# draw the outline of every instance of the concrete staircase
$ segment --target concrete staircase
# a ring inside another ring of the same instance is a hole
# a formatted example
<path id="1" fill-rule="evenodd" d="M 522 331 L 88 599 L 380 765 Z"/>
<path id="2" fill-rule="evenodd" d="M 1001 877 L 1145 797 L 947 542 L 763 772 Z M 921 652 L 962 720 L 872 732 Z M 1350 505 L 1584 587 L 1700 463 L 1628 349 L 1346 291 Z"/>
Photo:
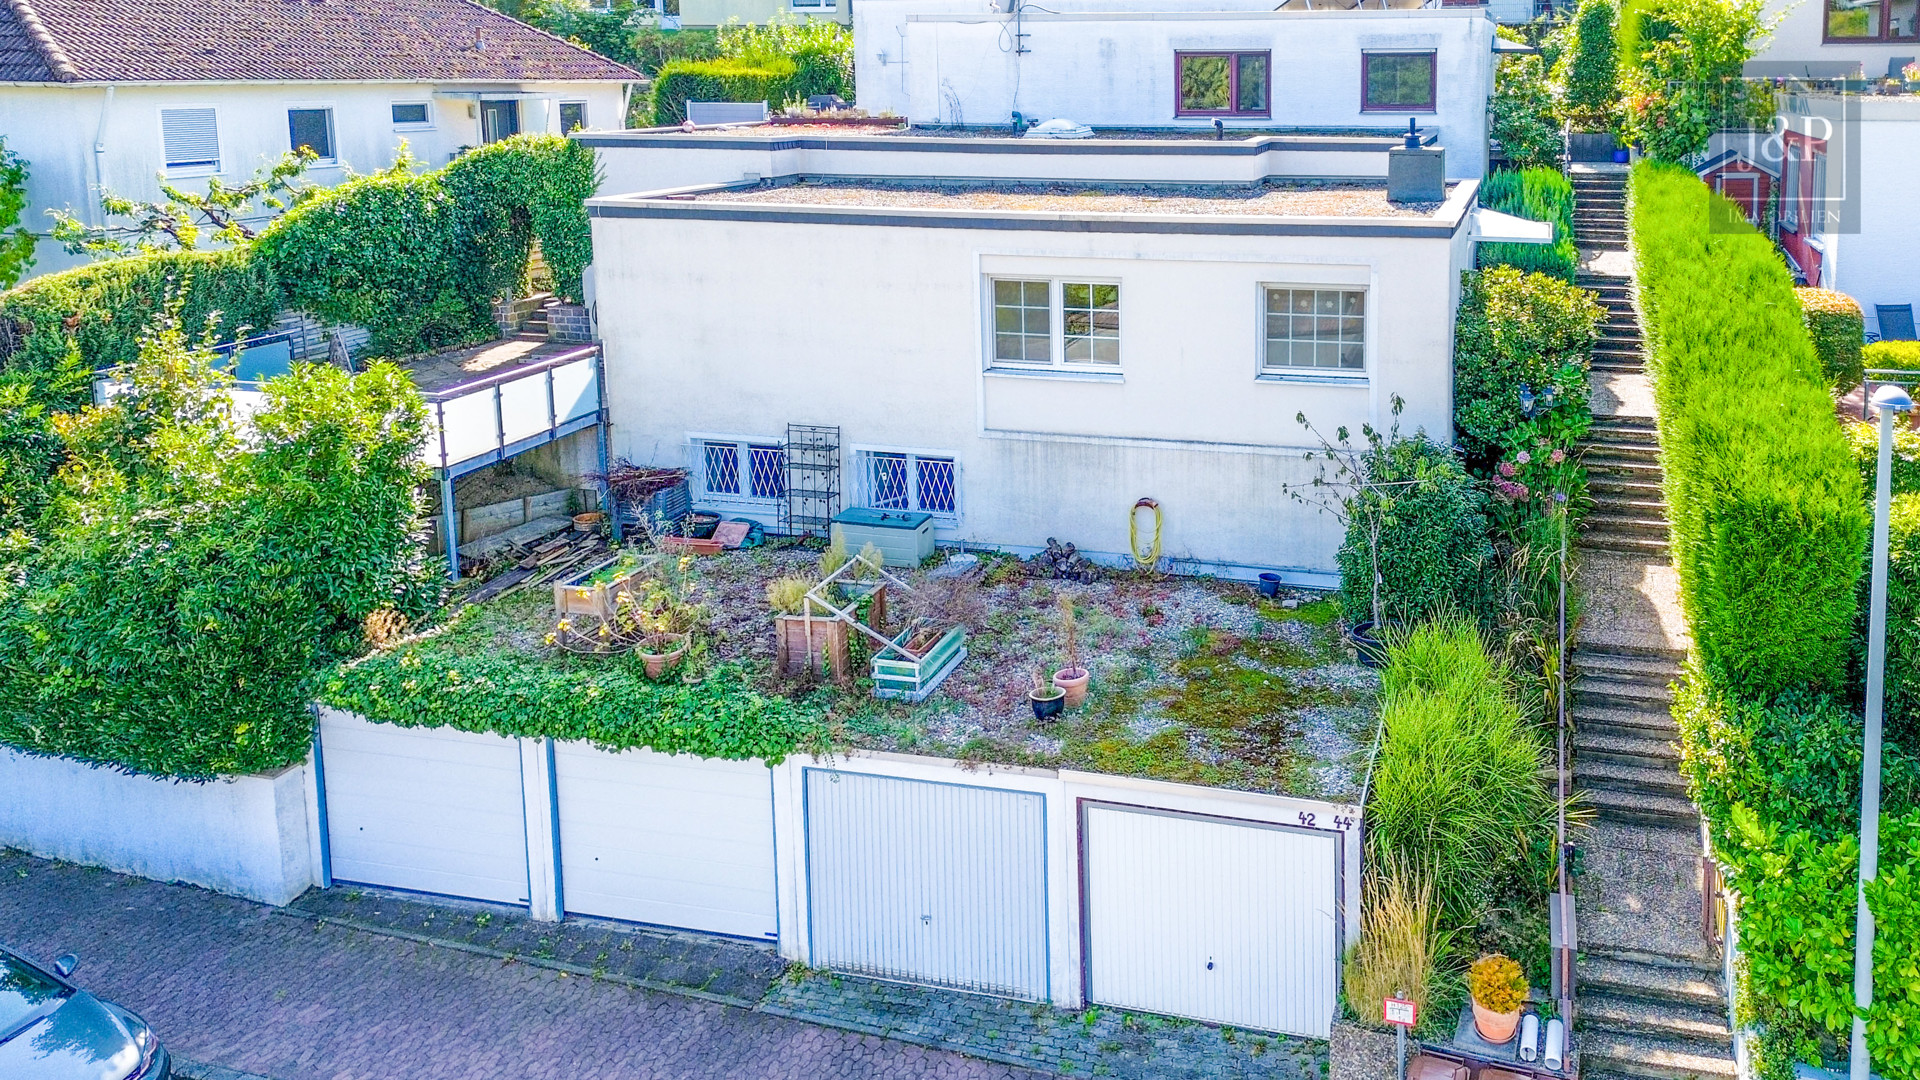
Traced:
<path id="1" fill-rule="evenodd" d="M 1585 870 L 1576 883 L 1580 951 L 1576 963 L 1577 1035 L 1584 1075 L 1591 1080 L 1732 1078 L 1734 1069 L 1720 947 L 1703 932 L 1705 882 L 1699 817 L 1679 771 L 1671 688 L 1684 655 L 1636 603 L 1613 604 L 1616 624 L 1625 610 L 1632 634 L 1616 625 L 1603 642 L 1583 634 L 1570 656 L 1574 787 L 1596 824 L 1578 839 Z M 1592 505 L 1578 543 L 1590 563 L 1606 563 L 1610 598 L 1634 602 L 1652 567 L 1667 562 L 1669 542 L 1657 427 L 1647 406 L 1598 414 L 1583 448 Z M 1595 381 L 1607 380 L 1617 403 L 1624 384 L 1636 384 L 1635 401 L 1649 401 L 1643 368 L 1644 344 L 1622 253 L 1626 250 L 1624 173 L 1576 173 L 1576 239 L 1586 266 L 1579 278 L 1607 311 L 1592 364 Z"/>

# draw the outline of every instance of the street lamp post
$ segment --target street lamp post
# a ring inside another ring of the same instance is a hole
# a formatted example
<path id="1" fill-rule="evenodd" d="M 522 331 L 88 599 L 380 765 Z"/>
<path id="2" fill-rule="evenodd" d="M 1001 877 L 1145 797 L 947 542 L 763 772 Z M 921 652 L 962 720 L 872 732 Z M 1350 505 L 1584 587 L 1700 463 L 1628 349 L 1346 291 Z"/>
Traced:
<path id="1" fill-rule="evenodd" d="M 1859 880 L 1857 896 L 1854 983 L 1855 1014 L 1851 1035 L 1850 1080 L 1870 1080 L 1870 1058 L 1866 1041 L 1866 1015 L 1872 1003 L 1874 920 L 1866 899 L 1865 885 L 1877 875 L 1878 818 L 1881 790 L 1882 727 L 1888 563 L 1892 436 L 1896 417 L 1914 408 L 1910 396 L 1898 386 L 1884 385 L 1874 391 L 1870 401 L 1879 414 L 1879 437 L 1871 568 L 1869 641 L 1865 703 L 1865 737 L 1862 774 Z"/>

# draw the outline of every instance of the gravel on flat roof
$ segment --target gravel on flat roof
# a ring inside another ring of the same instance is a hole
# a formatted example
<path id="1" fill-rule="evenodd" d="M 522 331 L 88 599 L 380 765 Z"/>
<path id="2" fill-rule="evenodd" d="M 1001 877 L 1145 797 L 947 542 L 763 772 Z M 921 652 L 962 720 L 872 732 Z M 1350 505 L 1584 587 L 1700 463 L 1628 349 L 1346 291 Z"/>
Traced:
<path id="1" fill-rule="evenodd" d="M 1384 185 L 1324 182 L 1303 182 L 1254 186 L 1102 184 L 1079 185 L 1008 183 L 983 184 L 846 182 L 805 180 L 773 187 L 706 192 L 695 196 L 699 201 L 783 205 L 1000 211 L 1396 218 L 1427 218 L 1442 205 L 1436 202 L 1389 202 Z"/>
<path id="2" fill-rule="evenodd" d="M 932 138 L 1013 140 L 1010 127 L 955 127 L 909 126 L 903 122 L 897 125 L 809 123 L 744 125 L 699 129 L 695 134 L 764 138 L 798 135 L 815 136 Z M 1399 139 L 1402 131 L 1364 128 L 1286 129 L 1227 128 L 1223 139 L 1210 126 L 1187 128 L 1094 128 L 1093 140 L 1210 142 L 1242 142 L 1265 137 L 1376 139 Z M 1024 142 L 1039 142 L 1043 140 L 1021 137 Z M 1079 140 L 1044 140 L 1070 142 Z"/>

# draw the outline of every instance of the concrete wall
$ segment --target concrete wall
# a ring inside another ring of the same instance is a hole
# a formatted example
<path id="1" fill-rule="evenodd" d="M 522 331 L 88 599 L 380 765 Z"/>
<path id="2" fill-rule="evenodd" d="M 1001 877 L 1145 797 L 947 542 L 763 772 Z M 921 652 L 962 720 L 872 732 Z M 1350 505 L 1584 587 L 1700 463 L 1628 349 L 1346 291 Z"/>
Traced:
<path id="1" fill-rule="evenodd" d="M 1271 50 L 1271 118 L 1225 119 L 1228 127 L 1404 129 L 1408 114 L 1362 111 L 1362 51 L 1429 50 L 1437 52 L 1436 109 L 1416 117 L 1450 149 L 1450 177 L 1479 177 L 1486 157 L 1486 105 L 1493 83 L 1492 22 L 1482 8 L 1276 12 L 1267 0 L 1160 0 L 1136 8 L 1106 0 L 1065 0 L 1025 11 L 1019 19 L 960 0 L 861 0 L 855 11 L 857 97 L 859 106 L 873 113 L 894 113 L 925 124 L 1004 124 L 1014 111 L 1037 118 L 1065 117 L 1092 126 L 1181 126 L 1212 128 L 1212 118 L 1177 117 L 1175 51 Z M 1010 45 L 1015 33 L 1024 34 L 1025 53 Z"/>
<path id="2" fill-rule="evenodd" d="M 0 748 L 0 843 L 39 855 L 167 881 L 180 881 L 270 904 L 286 904 L 314 883 L 317 872 L 317 827 L 306 766 L 200 784 L 134 776 L 64 758 L 35 756 Z"/>
<path id="3" fill-rule="evenodd" d="M 602 83 L 451 86 L 401 83 L 134 84 L 115 88 L 11 85 L 0 89 L 0 132 L 5 132 L 8 148 L 30 162 L 29 201 L 21 223 L 39 232 L 50 227 L 47 209 L 66 209 L 97 223 L 99 187 L 136 200 L 161 198 L 157 177 L 164 165 L 160 109 L 178 107 L 214 107 L 221 149 L 220 179 L 230 184 L 242 183 L 291 148 L 287 109 L 332 108 L 336 159 L 311 166 L 307 177 L 320 184 L 339 183 L 351 169 L 365 174 L 390 165 L 402 139 L 426 168 L 444 166 L 459 149 L 481 143 L 477 104 L 479 98 L 520 98 L 522 131 L 559 131 L 559 102 L 586 101 L 588 125 L 616 129 L 624 127 L 621 86 Z M 37 248 L 36 273 L 52 272 L 85 262 L 44 238 Z M 428 125 L 394 125 L 393 103 L 429 103 Z M 210 170 L 178 170 L 167 179 L 179 185 L 204 191 Z"/>
<path id="4" fill-rule="evenodd" d="M 715 215 L 715 204 L 660 200 L 596 200 L 594 227 L 599 318 L 606 355 L 614 453 L 641 462 L 693 466 L 690 435 L 780 441 L 789 422 L 841 426 L 843 448 L 899 449 L 953 457 L 959 463 L 960 513 L 935 522 L 941 539 L 1032 549 L 1054 536 L 1101 554 L 1128 552 L 1128 507 L 1148 495 L 1165 507 L 1165 554 L 1243 574 L 1249 566 L 1310 572 L 1323 583 L 1342 535 L 1334 519 L 1291 501 L 1281 485 L 1310 483 L 1317 470 L 1303 455 L 1317 446 L 1294 419 L 1302 411 L 1321 431 L 1391 423 L 1391 399 L 1404 398 L 1403 430 L 1450 438 L 1452 329 L 1458 277 L 1473 255 L 1466 227 L 1426 221 L 1427 237 L 1385 235 L 1346 225 L 1347 235 L 1202 235 L 1192 232 L 1022 231 L 1002 213 L 991 228 L 845 223 L 821 206 L 814 221 L 777 220 L 783 208 L 761 204 L 732 217 Z M 1121 365 L 1118 373 L 988 371 L 986 281 L 993 274 L 1121 282 Z M 1367 289 L 1367 376 L 1354 380 L 1260 375 L 1262 283 L 1348 285 Z M 777 521 L 777 505 L 713 507 Z M 1475 187 L 1468 183 L 1441 214 L 1464 213 Z M 611 217 L 623 206 L 658 216 Z M 858 488 L 849 456 L 842 487 Z"/>
<path id="5" fill-rule="evenodd" d="M 1890 58 L 1920 56 L 1920 41 L 1822 43 L 1827 9 L 1824 0 L 1769 0 L 1764 18 L 1779 21 L 1773 33 L 1753 59 L 1756 64 L 1818 64 L 1815 75 L 1837 63 L 1848 67 L 1858 64 L 1866 78 L 1885 78 Z M 1754 69 L 1770 75 L 1785 73 L 1769 67 Z"/>

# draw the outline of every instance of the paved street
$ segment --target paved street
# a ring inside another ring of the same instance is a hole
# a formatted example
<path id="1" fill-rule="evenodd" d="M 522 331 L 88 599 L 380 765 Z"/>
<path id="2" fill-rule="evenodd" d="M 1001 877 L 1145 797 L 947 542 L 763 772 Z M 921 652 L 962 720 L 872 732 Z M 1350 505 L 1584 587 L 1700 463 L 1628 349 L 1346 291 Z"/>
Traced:
<path id="1" fill-rule="evenodd" d="M 67 950 L 80 954 L 79 983 L 144 1015 L 174 1052 L 187 1059 L 282 1080 L 424 1080 L 490 1077 L 616 1080 L 716 1078 L 910 1077 L 1025 1080 L 1039 1073 L 679 995 L 648 991 L 508 960 L 280 914 L 262 906 L 188 887 L 169 885 L 0 852 L 0 940 L 39 960 Z"/>

